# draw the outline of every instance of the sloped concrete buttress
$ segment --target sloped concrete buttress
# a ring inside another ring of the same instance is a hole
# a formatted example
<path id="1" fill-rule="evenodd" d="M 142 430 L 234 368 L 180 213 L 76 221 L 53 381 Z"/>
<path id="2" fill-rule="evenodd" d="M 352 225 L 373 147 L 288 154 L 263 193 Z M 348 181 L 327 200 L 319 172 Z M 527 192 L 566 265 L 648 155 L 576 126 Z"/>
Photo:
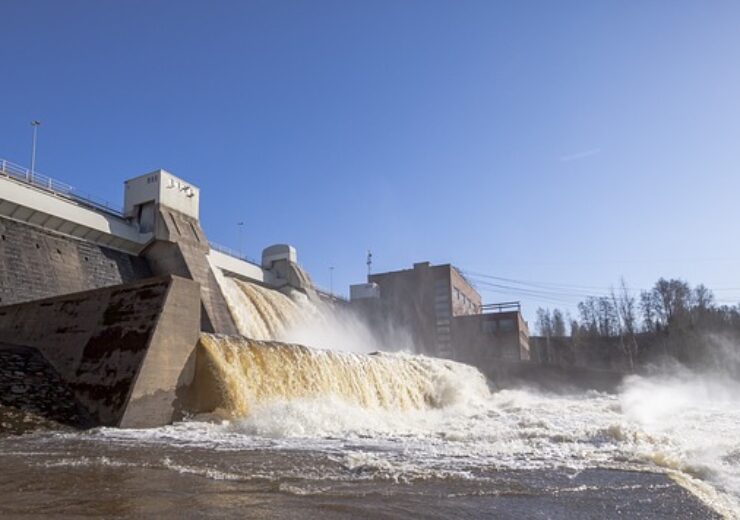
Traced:
<path id="1" fill-rule="evenodd" d="M 169 208 L 161 207 L 158 211 L 156 221 L 155 240 L 147 246 L 143 253 L 153 273 L 158 275 L 173 274 L 194 280 L 200 284 L 201 298 L 201 331 L 234 335 L 238 333 L 237 329 L 207 257 L 209 250 L 208 242 L 197 220 Z"/>
<path id="2" fill-rule="evenodd" d="M 200 330 L 200 288 L 196 282 L 171 275 L 132 283 L 0 307 L 0 343 L 11 346 L 33 348 L 55 369 L 62 381 L 86 410 L 94 424 L 110 426 L 149 427 L 167 424 L 181 417 L 182 412 L 179 395 L 191 382 L 194 369 L 194 353 Z"/>

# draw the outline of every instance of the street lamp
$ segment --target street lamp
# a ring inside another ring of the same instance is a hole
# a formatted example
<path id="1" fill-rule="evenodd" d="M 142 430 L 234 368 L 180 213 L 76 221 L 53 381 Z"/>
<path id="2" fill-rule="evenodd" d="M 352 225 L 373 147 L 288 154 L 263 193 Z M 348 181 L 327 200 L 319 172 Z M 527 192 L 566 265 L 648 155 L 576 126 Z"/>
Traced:
<path id="1" fill-rule="evenodd" d="M 242 222 L 237 222 L 238 230 L 238 247 L 239 257 L 242 258 L 242 231 L 244 224 L 243 220 Z"/>
<path id="2" fill-rule="evenodd" d="M 32 147 L 31 162 L 31 166 L 29 174 L 29 181 L 33 183 L 33 178 L 35 170 L 36 149 L 37 137 L 37 130 L 41 122 L 37 120 L 33 120 L 31 123 L 32 129 Z"/>
<path id="3" fill-rule="evenodd" d="M 329 266 L 330 276 L 330 295 L 334 296 L 333 295 L 333 276 L 334 268 L 332 265 L 330 268 Z"/>

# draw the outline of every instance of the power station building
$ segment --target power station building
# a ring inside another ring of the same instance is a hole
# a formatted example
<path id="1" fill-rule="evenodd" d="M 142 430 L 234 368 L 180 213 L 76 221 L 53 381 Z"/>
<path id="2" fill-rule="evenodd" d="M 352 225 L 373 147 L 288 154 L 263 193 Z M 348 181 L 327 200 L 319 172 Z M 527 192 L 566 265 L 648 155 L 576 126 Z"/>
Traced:
<path id="1" fill-rule="evenodd" d="M 432 265 L 428 262 L 420 262 L 409 269 L 368 275 L 368 282 L 350 287 L 351 304 L 373 322 L 392 323 L 409 331 L 417 348 L 426 354 L 471 363 L 488 373 L 500 365 L 529 360 L 529 334 L 527 324 L 521 314 L 518 304 L 505 304 L 483 305 L 480 294 L 457 268 L 450 264 Z"/>
<path id="2" fill-rule="evenodd" d="M 530 360 L 529 332 L 527 323 L 523 318 L 519 302 L 507 302 L 480 306 L 481 313 L 470 316 L 461 316 L 456 318 L 453 323 L 453 332 L 456 344 L 456 360 L 482 367 L 497 367 L 517 362 Z"/>

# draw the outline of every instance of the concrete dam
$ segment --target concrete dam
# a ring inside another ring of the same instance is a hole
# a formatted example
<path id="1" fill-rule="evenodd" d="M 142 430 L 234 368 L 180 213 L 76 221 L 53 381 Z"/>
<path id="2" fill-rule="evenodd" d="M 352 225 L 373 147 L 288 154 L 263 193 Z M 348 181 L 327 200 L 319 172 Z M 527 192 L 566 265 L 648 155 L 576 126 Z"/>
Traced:
<path id="1" fill-rule="evenodd" d="M 0 161 L 0 408 L 25 411 L 50 420 L 75 426 L 153 427 L 170 423 L 192 412 L 207 411 L 221 402 L 193 383 L 200 368 L 214 364 L 214 344 L 231 344 L 223 337 L 243 335 L 254 341 L 282 339 L 288 326 L 308 316 L 330 316 L 331 300 L 315 290 L 309 277 L 298 264 L 295 248 L 281 243 L 265 248 L 259 265 L 210 244 L 199 222 L 199 189 L 162 169 L 125 181 L 123 209 L 117 210 L 77 195 L 69 186 L 5 161 Z"/>

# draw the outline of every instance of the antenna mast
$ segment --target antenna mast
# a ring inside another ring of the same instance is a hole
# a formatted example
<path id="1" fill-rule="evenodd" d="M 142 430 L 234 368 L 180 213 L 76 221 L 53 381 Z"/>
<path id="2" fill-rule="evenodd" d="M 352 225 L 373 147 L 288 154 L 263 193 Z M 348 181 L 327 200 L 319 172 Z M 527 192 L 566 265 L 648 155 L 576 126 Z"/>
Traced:
<path id="1" fill-rule="evenodd" d="M 38 120 L 34 120 L 30 123 L 33 129 L 32 140 L 31 167 L 30 168 L 29 181 L 33 182 L 34 175 L 35 171 L 36 149 L 37 138 L 37 134 L 38 126 L 42 123 Z"/>

